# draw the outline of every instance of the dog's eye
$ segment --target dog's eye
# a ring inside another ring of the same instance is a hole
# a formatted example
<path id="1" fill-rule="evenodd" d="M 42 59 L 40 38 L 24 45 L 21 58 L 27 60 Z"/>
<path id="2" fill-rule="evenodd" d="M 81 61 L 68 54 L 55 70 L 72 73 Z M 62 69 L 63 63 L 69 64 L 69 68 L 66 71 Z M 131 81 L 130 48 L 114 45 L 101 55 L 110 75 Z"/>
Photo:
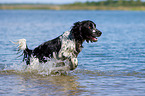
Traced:
<path id="1" fill-rule="evenodd" d="M 92 29 L 94 25 L 90 24 L 89 27 L 89 29 Z"/>

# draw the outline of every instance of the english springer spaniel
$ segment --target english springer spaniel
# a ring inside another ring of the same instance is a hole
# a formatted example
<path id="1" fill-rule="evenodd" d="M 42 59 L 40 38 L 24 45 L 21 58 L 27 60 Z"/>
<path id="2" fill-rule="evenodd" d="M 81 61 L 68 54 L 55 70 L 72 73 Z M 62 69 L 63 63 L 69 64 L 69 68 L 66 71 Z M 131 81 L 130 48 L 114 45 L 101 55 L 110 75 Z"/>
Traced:
<path id="1" fill-rule="evenodd" d="M 95 37 L 100 37 L 102 33 L 102 32 L 97 29 L 96 28 L 96 24 L 93 22 L 89 20 L 85 20 L 87 21 L 77 22 L 73 24 L 75 25 L 71 27 L 73 28 L 69 31 L 64 32 L 63 34 L 56 38 L 52 40 L 45 42 L 37 47 L 33 50 L 30 50 L 26 44 L 26 40 L 24 39 L 18 39 L 20 40 L 16 43 L 19 44 L 18 48 L 23 51 L 23 55 L 24 55 L 23 61 L 25 61 L 27 65 L 30 65 L 31 57 L 36 58 L 38 59 L 40 63 L 46 63 L 48 59 L 45 58 L 55 58 L 63 61 L 67 59 L 69 62 L 69 70 L 73 70 L 78 66 L 78 62 L 77 57 L 83 47 L 82 44 L 86 39 L 87 42 L 91 41 L 92 42 L 96 42 L 99 40 Z M 62 64 L 58 64 L 57 67 L 61 67 L 64 65 Z"/>

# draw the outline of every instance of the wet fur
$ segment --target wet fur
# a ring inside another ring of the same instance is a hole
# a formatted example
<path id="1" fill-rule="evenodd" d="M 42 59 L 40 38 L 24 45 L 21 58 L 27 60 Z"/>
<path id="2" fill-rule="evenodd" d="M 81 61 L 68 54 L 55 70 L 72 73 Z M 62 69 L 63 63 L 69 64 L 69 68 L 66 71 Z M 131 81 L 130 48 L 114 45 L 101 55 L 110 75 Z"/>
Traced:
<path id="1" fill-rule="evenodd" d="M 47 62 L 47 58 L 55 58 L 60 60 L 64 60 L 68 59 L 70 61 L 69 64 L 69 69 L 72 70 L 76 68 L 78 64 L 77 56 L 81 51 L 82 47 L 82 43 L 86 40 L 87 42 L 91 41 L 92 42 L 97 39 L 94 38 L 97 37 L 101 36 L 102 33 L 97 29 L 96 28 L 96 24 L 94 22 L 87 20 L 88 21 L 77 22 L 73 24 L 75 25 L 71 27 L 73 28 L 69 31 L 64 32 L 62 35 L 52 40 L 45 42 L 37 47 L 33 50 L 30 50 L 25 44 L 26 48 L 23 49 L 20 47 L 21 50 L 23 50 L 24 56 L 23 61 L 26 61 L 26 64 L 29 65 L 31 57 L 33 57 L 38 58 L 40 63 L 44 63 Z M 61 67 L 64 64 L 60 64 Z"/>

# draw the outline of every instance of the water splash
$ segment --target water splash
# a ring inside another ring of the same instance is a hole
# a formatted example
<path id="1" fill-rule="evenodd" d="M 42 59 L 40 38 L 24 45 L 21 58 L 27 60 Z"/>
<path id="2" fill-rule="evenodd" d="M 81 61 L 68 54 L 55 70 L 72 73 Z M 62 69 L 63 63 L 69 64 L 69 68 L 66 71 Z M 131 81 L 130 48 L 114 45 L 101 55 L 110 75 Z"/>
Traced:
<path id="1" fill-rule="evenodd" d="M 55 59 L 54 58 L 48 59 L 46 63 L 40 63 L 38 59 L 36 58 L 31 58 L 30 63 L 30 65 L 26 65 L 25 62 L 24 62 L 17 64 L 13 63 L 15 64 L 9 66 L 5 65 L 5 69 L 4 67 L 3 71 L 7 71 L 7 72 L 11 70 L 12 72 L 21 73 L 32 73 L 38 75 L 46 76 L 50 75 L 53 76 L 64 75 L 68 74 L 69 70 L 70 69 L 68 63 L 69 65 L 69 61 L 67 60 L 64 61 Z"/>

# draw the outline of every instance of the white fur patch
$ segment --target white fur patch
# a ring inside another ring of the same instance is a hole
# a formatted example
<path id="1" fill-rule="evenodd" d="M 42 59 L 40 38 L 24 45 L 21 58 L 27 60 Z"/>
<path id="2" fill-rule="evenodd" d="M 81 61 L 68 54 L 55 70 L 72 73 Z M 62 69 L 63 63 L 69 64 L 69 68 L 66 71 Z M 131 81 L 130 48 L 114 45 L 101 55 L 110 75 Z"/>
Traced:
<path id="1" fill-rule="evenodd" d="M 13 43 L 18 45 L 18 49 L 21 50 L 25 50 L 27 47 L 26 43 L 26 39 L 20 39 L 16 42 L 10 41 Z"/>
<path id="2" fill-rule="evenodd" d="M 62 42 L 61 48 L 58 55 L 59 58 L 69 59 L 70 60 L 70 64 L 73 64 L 70 66 L 72 66 L 74 70 L 76 68 L 78 64 L 77 55 L 78 52 L 76 50 L 76 43 L 74 39 L 72 38 L 74 37 L 70 37 L 71 35 L 70 31 L 66 31 L 61 37 L 60 35 L 61 44 Z"/>
<path id="3" fill-rule="evenodd" d="M 60 39 L 62 43 L 61 48 L 59 52 L 58 58 L 59 57 L 60 58 L 65 57 L 69 58 L 74 57 L 76 57 L 76 54 L 74 54 L 76 50 L 76 46 L 75 41 L 74 39 L 70 39 L 69 35 L 70 37 L 70 31 L 66 31 L 61 37 L 60 35 Z"/>
<path id="4" fill-rule="evenodd" d="M 97 31 L 94 30 L 91 32 L 95 33 Z"/>

